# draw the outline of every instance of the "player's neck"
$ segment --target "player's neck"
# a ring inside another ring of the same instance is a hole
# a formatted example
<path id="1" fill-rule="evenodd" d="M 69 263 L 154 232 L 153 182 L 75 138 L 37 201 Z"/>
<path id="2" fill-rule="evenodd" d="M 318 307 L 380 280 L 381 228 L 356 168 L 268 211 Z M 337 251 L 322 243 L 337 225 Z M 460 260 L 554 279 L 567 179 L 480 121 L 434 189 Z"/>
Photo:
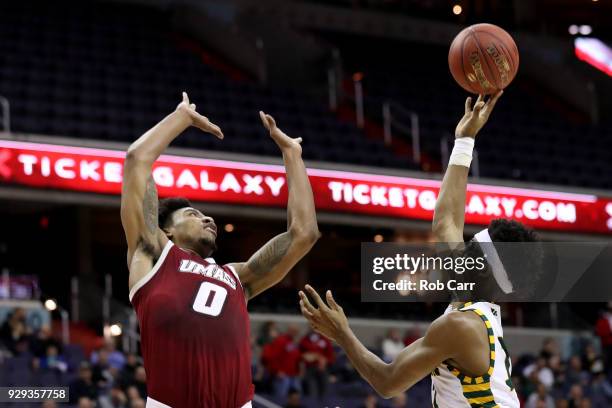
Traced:
<path id="1" fill-rule="evenodd" d="M 202 258 L 206 258 L 210 255 L 210 251 L 211 252 L 209 248 L 204 246 L 198 247 L 194 247 L 193 245 L 180 243 L 181 242 L 175 242 L 175 244 L 185 251 L 190 253 L 190 254 L 198 256 Z"/>

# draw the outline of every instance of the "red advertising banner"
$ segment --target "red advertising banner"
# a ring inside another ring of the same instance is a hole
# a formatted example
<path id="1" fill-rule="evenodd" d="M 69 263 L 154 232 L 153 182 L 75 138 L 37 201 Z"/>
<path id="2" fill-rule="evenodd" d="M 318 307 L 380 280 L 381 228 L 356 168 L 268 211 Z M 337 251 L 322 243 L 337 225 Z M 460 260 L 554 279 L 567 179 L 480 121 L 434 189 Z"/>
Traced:
<path id="1" fill-rule="evenodd" d="M 284 167 L 276 165 L 164 155 L 154 165 L 153 174 L 160 196 L 184 196 L 195 201 L 261 206 L 282 207 L 286 206 L 287 190 Z M 121 191 L 122 170 L 125 153 L 113 150 L 0 140 L 0 184 L 22 185 L 37 188 L 67 190 L 118 195 Z M 593 195 L 479 184 L 468 184 L 465 221 L 469 224 L 487 224 L 490 219 L 498 217 L 514 218 L 539 229 L 575 232 L 612 234 L 612 197 L 600 197 Z M 323 211 L 411 219 L 431 220 L 441 181 L 433 180 L 311 168 L 308 172 L 314 193 L 317 209 Z"/>

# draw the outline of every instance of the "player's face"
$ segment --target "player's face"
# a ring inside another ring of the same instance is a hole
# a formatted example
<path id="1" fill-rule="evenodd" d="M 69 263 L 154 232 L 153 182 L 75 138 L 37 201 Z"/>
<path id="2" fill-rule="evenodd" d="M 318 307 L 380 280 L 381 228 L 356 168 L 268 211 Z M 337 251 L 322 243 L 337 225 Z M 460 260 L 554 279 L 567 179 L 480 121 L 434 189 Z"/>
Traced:
<path id="1" fill-rule="evenodd" d="M 217 227 L 212 217 L 206 216 L 196 209 L 191 207 L 187 207 L 176 211 L 173 215 L 173 220 L 172 231 L 174 238 L 180 242 L 198 242 L 214 248 L 217 235 Z"/>

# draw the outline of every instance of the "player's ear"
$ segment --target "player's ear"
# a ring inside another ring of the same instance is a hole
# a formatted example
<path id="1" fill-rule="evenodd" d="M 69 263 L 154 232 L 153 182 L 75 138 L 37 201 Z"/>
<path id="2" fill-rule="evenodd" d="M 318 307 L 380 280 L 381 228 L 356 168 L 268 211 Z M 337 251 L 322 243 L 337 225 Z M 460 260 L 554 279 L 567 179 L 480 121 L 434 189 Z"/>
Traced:
<path id="1" fill-rule="evenodd" d="M 162 230 L 165 234 L 167 237 L 167 238 L 171 240 L 173 236 L 173 228 L 171 227 L 164 227 L 166 228 L 162 228 Z"/>

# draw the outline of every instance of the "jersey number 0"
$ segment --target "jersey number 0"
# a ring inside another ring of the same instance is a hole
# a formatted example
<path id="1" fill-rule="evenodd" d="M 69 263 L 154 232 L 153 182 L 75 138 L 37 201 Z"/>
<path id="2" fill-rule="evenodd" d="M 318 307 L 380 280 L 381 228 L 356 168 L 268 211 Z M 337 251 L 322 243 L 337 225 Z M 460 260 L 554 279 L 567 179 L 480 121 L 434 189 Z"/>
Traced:
<path id="1" fill-rule="evenodd" d="M 227 296 L 227 289 L 211 282 L 203 282 L 200 286 L 193 304 L 193 310 L 200 313 L 215 317 L 220 315 Z"/>

